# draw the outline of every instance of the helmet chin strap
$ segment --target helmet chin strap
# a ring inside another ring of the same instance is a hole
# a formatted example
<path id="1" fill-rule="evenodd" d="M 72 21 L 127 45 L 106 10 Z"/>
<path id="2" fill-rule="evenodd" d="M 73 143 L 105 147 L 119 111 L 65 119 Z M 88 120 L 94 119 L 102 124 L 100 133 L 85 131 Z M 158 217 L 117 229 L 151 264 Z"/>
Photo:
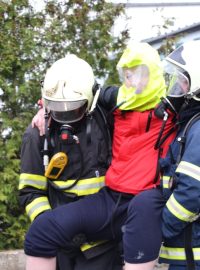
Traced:
<path id="1" fill-rule="evenodd" d="M 95 108 L 97 103 L 101 88 L 99 85 L 98 88 L 95 94 L 91 107 L 89 111 L 90 114 Z"/>
<path id="2" fill-rule="evenodd" d="M 49 114 L 47 109 L 45 107 L 45 116 L 44 114 L 45 122 L 45 137 L 44 142 L 43 157 L 43 163 L 45 170 L 45 172 L 47 168 L 49 163 L 49 158 L 48 145 L 49 129 L 48 124 L 49 118 Z"/>

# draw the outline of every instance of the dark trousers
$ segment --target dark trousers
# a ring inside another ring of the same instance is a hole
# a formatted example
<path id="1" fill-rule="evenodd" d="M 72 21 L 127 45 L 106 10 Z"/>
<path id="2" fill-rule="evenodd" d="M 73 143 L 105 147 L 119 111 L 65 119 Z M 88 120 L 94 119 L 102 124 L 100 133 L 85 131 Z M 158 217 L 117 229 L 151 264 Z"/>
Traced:
<path id="1" fill-rule="evenodd" d="M 101 255 L 96 256 L 93 258 L 87 259 L 79 249 L 73 251 L 67 252 L 63 250 L 58 252 L 57 257 L 57 265 L 56 269 L 59 270 L 116 270 L 121 270 L 122 268 L 123 262 L 121 245 L 115 243 L 111 243 L 111 247 L 105 249 Z M 48 187 L 49 198 L 50 204 L 53 209 L 65 204 L 72 203 L 78 200 L 82 197 L 74 196 L 74 197 L 70 194 L 57 190 L 51 185 L 50 181 Z"/>
<path id="2" fill-rule="evenodd" d="M 155 260 L 158 256 L 162 240 L 161 224 L 162 220 L 162 210 L 165 202 L 159 189 L 154 189 L 145 191 L 135 196 L 125 196 L 104 187 L 101 191 L 91 196 L 87 196 L 79 201 L 67 204 L 50 211 L 46 212 L 37 218 L 32 224 L 27 234 L 24 247 L 27 255 L 35 256 L 52 257 L 57 255 L 59 248 L 70 250 L 75 236 L 82 233 L 86 236 L 87 242 L 102 240 L 110 240 L 123 241 L 124 258 L 127 263 L 142 263 Z"/>
<path id="3" fill-rule="evenodd" d="M 101 255 L 98 256 L 90 259 L 86 259 L 84 255 L 80 252 L 75 255 L 72 259 L 63 252 L 59 252 L 57 256 L 57 270 L 122 270 L 122 265 L 123 263 L 119 248 L 116 246 Z"/>

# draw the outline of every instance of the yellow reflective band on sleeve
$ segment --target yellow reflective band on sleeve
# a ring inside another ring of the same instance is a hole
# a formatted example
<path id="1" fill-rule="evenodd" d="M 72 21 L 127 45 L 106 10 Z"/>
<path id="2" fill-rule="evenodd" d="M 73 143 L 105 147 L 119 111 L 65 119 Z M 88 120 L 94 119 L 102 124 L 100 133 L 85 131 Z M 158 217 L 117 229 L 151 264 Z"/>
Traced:
<path id="1" fill-rule="evenodd" d="M 86 252 L 85 251 L 90 249 L 94 247 L 102 244 L 106 242 L 107 242 L 107 240 L 104 240 L 100 241 L 92 243 L 86 243 L 82 245 L 81 246 L 80 248 L 82 252 Z"/>
<path id="2" fill-rule="evenodd" d="M 35 199 L 31 202 L 31 203 L 26 206 L 26 212 L 28 216 L 29 216 L 31 221 L 33 221 L 36 217 L 37 216 L 41 213 L 49 209 L 51 209 L 51 207 L 50 205 L 47 197 L 40 197 Z"/>
<path id="3" fill-rule="evenodd" d="M 186 222 L 191 222 L 195 220 L 200 216 L 195 213 L 191 212 L 185 208 L 180 204 L 179 203 L 175 198 L 173 194 L 172 194 L 167 202 L 166 207 L 167 205 L 168 210 L 175 216 L 179 219 Z"/>
<path id="4" fill-rule="evenodd" d="M 47 188 L 47 179 L 46 177 L 41 175 L 31 174 L 21 173 L 19 179 L 19 190 L 23 189 L 25 187 L 34 187 L 41 190 L 46 190 Z"/>
<path id="5" fill-rule="evenodd" d="M 183 248 L 166 247 L 162 246 L 161 248 L 159 257 L 171 260 L 178 260 L 182 261 L 186 260 L 185 249 Z M 200 260 L 200 248 L 193 248 L 194 260 Z"/>
<path id="6" fill-rule="evenodd" d="M 170 182 L 170 176 L 163 176 L 162 178 L 162 182 L 163 188 L 168 189 L 169 189 L 170 185 L 169 186 Z"/>
<path id="7" fill-rule="evenodd" d="M 66 189 L 75 182 L 75 180 L 59 181 L 54 181 L 55 184 L 59 187 L 63 189 L 65 186 L 66 188 L 65 192 L 74 193 L 78 196 L 83 196 L 91 194 L 93 194 L 99 191 L 99 189 L 103 187 L 105 184 L 105 176 L 100 176 L 102 177 L 97 177 L 86 179 L 80 179 L 76 185 L 72 188 L 70 189 Z"/>
<path id="8" fill-rule="evenodd" d="M 179 165 L 176 170 L 176 172 L 179 172 L 187 175 L 195 179 L 196 180 L 200 181 L 200 167 L 185 161 L 181 161 Z"/>

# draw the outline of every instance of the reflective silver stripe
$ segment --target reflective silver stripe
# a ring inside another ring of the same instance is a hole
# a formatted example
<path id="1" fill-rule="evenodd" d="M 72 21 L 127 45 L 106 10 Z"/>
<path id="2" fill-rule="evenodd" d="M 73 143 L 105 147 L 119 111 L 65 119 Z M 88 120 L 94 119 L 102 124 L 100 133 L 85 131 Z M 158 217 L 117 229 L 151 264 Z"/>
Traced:
<path id="1" fill-rule="evenodd" d="M 183 248 L 166 247 L 162 246 L 161 248 L 159 257 L 171 260 L 186 260 L 185 251 L 185 249 Z M 193 248 L 194 259 L 196 260 L 200 260 L 200 248 Z"/>
<path id="2" fill-rule="evenodd" d="M 19 179 L 19 190 L 23 189 L 25 187 L 29 186 L 37 188 L 42 190 L 46 190 L 47 186 L 47 178 L 45 176 L 32 174 L 21 173 Z"/>
<path id="3" fill-rule="evenodd" d="M 163 187 L 164 188 L 165 188 L 169 189 L 170 185 L 169 186 L 170 182 L 170 177 L 168 176 L 163 176 L 161 180 Z"/>
<path id="4" fill-rule="evenodd" d="M 26 212 L 29 217 L 30 217 L 31 221 L 33 221 L 37 215 L 46 210 L 51 209 L 50 205 L 48 201 L 47 197 L 40 197 L 35 199 L 31 202 L 31 203 L 26 206 Z"/>
<path id="5" fill-rule="evenodd" d="M 200 167 L 185 161 L 181 161 L 179 165 L 176 170 L 178 172 L 183 173 L 195 179 L 196 180 L 200 181 Z"/>
<path id="6" fill-rule="evenodd" d="M 190 222 L 191 222 L 197 219 L 199 215 L 190 211 L 185 208 L 180 204 L 179 203 L 175 198 L 173 194 L 172 194 L 167 202 L 166 207 L 167 205 L 168 210 L 175 216 L 179 219 L 183 221 Z"/>
<path id="7" fill-rule="evenodd" d="M 69 192 L 77 194 L 79 196 L 81 196 L 95 193 L 101 188 L 105 185 L 105 181 L 104 183 L 105 177 L 103 176 L 99 177 L 98 177 L 86 179 L 80 179 L 76 185 L 72 188 L 71 189 L 67 189 L 70 185 L 72 185 L 75 181 L 76 180 L 58 181 L 54 181 L 54 185 L 55 183 L 58 187 L 65 188 L 66 188 L 66 191 L 67 192 Z"/>

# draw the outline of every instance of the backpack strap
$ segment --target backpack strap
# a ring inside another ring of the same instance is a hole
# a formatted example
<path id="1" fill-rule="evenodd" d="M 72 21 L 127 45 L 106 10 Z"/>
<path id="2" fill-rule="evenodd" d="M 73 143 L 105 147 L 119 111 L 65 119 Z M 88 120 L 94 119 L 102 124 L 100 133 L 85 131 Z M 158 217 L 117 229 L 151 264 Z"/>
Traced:
<path id="1" fill-rule="evenodd" d="M 180 144 L 179 152 L 177 158 L 177 162 L 176 160 L 177 165 L 179 164 L 183 154 L 185 146 L 186 138 L 188 132 L 192 125 L 198 121 L 199 119 L 200 121 L 200 112 L 196 114 L 188 121 L 188 122 L 183 131 L 182 136 L 178 137 L 177 140 Z"/>
<path id="2" fill-rule="evenodd" d="M 194 256 L 192 248 L 192 227 L 193 223 L 190 223 L 184 230 L 184 238 L 185 252 L 187 265 L 187 269 L 190 270 L 195 270 L 195 263 Z"/>
<path id="3" fill-rule="evenodd" d="M 104 110 L 98 103 L 94 112 L 95 119 L 101 130 L 105 140 L 106 146 L 107 144 L 108 154 L 108 158 L 107 160 L 108 166 L 110 165 L 112 157 L 112 137 L 113 123 L 113 119 L 109 119 L 109 113 Z"/>
<path id="4" fill-rule="evenodd" d="M 186 257 L 187 265 L 187 269 L 190 270 L 195 270 L 195 263 L 194 256 L 192 248 L 192 229 L 193 223 L 190 223 L 184 230 L 184 244 Z M 176 164 L 178 165 L 179 164 L 182 157 L 184 151 L 187 133 L 194 123 L 196 123 L 199 119 L 200 121 L 200 112 L 199 112 L 192 117 L 184 128 L 182 136 L 177 139 L 180 144 L 179 152 L 177 158 Z"/>

